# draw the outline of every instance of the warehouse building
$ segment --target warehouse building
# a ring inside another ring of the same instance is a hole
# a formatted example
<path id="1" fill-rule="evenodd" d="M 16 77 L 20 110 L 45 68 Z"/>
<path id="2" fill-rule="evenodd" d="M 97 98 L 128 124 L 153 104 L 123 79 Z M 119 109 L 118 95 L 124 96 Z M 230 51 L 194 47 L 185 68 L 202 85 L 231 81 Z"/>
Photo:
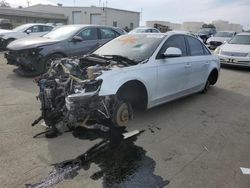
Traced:
<path id="1" fill-rule="evenodd" d="M 139 26 L 140 18 L 140 13 L 138 12 L 125 10 L 117 9 L 106 7 L 98 7 L 94 6 L 88 7 L 69 7 L 63 6 L 45 5 L 40 4 L 32 6 L 25 8 L 25 10 L 26 10 L 45 13 L 46 12 L 50 14 L 53 13 L 59 14 L 63 14 L 67 19 L 68 20 L 67 24 L 94 24 L 103 25 L 114 26 L 116 27 L 132 29 Z"/>
<path id="2" fill-rule="evenodd" d="M 62 14 L 48 13 L 38 12 L 28 11 L 24 9 L 16 8 L 0 8 L 0 18 L 6 19 L 10 20 L 10 21 L 14 27 L 17 26 L 27 23 L 63 23 L 63 24 L 67 23 L 67 18 Z"/>
<path id="3" fill-rule="evenodd" d="M 188 31 L 195 32 L 199 31 L 202 27 L 203 24 L 205 24 L 205 22 L 195 22 L 197 21 L 191 22 L 183 22 L 182 24 L 174 23 L 166 21 L 146 21 L 146 26 L 150 27 L 154 27 L 155 24 L 159 24 L 164 25 L 171 29 L 172 30 L 183 30 Z M 217 31 L 229 31 L 242 32 L 243 28 L 243 26 L 239 24 L 231 23 L 230 23 L 227 21 L 219 20 L 216 20 L 211 22 L 211 24 L 212 24 L 216 27 Z"/>
<path id="4" fill-rule="evenodd" d="M 216 21 L 212 21 L 212 23 L 217 29 L 218 30 L 223 31 L 221 30 L 227 31 L 231 31 L 242 32 L 243 28 L 242 25 L 238 24 L 230 23 L 228 21 L 218 20 L 214 20 Z"/>

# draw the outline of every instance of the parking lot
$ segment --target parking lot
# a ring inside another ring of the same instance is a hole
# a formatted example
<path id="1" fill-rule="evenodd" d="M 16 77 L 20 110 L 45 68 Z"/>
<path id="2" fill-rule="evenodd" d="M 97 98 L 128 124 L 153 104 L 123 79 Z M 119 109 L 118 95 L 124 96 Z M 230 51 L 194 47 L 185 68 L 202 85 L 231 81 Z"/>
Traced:
<path id="1" fill-rule="evenodd" d="M 145 160 L 140 163 L 140 167 L 134 172 L 147 168 L 147 178 L 156 176 L 169 181 L 168 188 L 192 188 L 196 187 L 209 188 L 248 188 L 250 184 L 250 176 L 241 174 L 240 167 L 250 167 L 250 70 L 226 68 L 222 68 L 218 83 L 205 94 L 197 94 L 159 106 L 148 111 L 137 113 L 134 120 L 129 123 L 127 130 L 145 130 L 133 144 L 146 155 L 138 161 Z M 14 188 L 23 187 L 27 184 L 38 182 L 45 178 L 52 169 L 52 164 L 74 158 L 83 153 L 101 139 L 80 139 L 73 136 L 71 131 L 53 139 L 48 139 L 41 137 L 34 139 L 34 135 L 44 130 L 42 126 L 31 127 L 31 123 L 39 116 L 39 103 L 36 99 L 38 88 L 31 78 L 24 78 L 14 74 L 12 66 L 7 65 L 2 52 L 0 58 L 0 160 L 0 187 Z M 96 179 L 91 176 L 109 162 L 107 162 L 92 164 L 88 170 L 81 169 L 75 178 L 63 181 L 53 187 L 59 188 L 74 187 L 88 188 L 99 187 L 109 187 L 102 178 Z M 137 182 L 127 182 L 122 187 L 140 187 Z M 119 152 L 127 152 L 122 150 Z"/>

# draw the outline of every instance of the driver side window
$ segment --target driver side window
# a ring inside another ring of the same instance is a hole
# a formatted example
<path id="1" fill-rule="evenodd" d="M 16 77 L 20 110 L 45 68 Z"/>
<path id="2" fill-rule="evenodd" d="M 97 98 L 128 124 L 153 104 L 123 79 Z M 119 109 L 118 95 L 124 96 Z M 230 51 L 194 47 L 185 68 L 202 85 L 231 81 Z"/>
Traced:
<path id="1" fill-rule="evenodd" d="M 97 40 L 98 38 L 97 29 L 95 28 L 87 28 L 89 29 L 85 29 L 78 34 L 77 36 L 81 37 L 83 40 Z"/>
<path id="2" fill-rule="evenodd" d="M 166 40 L 166 42 L 164 43 L 157 56 L 157 60 L 158 59 L 162 58 L 162 54 L 170 47 L 172 47 L 179 48 L 181 51 L 182 52 L 182 56 L 187 56 L 187 52 L 185 40 L 184 36 L 180 35 L 176 35 L 174 36 L 173 36 Z"/>

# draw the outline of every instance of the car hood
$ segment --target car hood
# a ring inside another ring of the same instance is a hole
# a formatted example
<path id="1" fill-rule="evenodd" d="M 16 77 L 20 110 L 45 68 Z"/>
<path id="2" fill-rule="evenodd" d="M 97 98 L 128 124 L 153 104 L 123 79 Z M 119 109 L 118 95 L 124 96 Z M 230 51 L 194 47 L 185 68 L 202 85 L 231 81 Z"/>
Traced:
<path id="1" fill-rule="evenodd" d="M 12 30 L 0 29 L 0 35 L 3 35 L 7 33 L 13 33 L 15 31 Z"/>
<path id="2" fill-rule="evenodd" d="M 41 37 L 27 37 L 25 38 L 19 39 L 14 41 L 10 43 L 7 47 L 10 50 L 19 50 L 35 48 L 42 46 L 54 44 L 60 41 L 52 39 Z"/>
<path id="3" fill-rule="evenodd" d="M 222 47 L 221 45 L 221 49 L 222 51 L 233 52 L 249 53 L 250 53 L 250 45 L 245 45 L 235 44 L 231 44 L 228 43 L 224 44 Z"/>
<path id="4" fill-rule="evenodd" d="M 222 43 L 226 41 L 228 41 L 232 38 L 224 37 L 211 37 L 207 40 L 211 41 L 222 42 Z"/>

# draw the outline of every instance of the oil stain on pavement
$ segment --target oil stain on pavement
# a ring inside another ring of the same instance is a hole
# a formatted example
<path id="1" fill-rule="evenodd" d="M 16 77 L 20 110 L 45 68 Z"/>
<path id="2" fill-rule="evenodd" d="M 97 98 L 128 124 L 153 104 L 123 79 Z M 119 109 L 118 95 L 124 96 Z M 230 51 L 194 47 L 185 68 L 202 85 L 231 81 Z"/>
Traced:
<path id="1" fill-rule="evenodd" d="M 80 139 L 95 139 L 97 135 L 103 138 L 103 140 L 95 145 L 83 154 L 74 159 L 65 161 L 54 165 L 54 170 L 49 175 L 49 176 L 39 183 L 26 185 L 27 188 L 44 188 L 56 184 L 65 179 L 72 179 L 77 176 L 80 169 L 88 170 L 91 164 L 93 163 L 99 166 L 100 170 L 91 175 L 91 179 L 95 180 L 102 179 L 103 188 L 128 188 L 132 187 L 155 188 L 162 188 L 169 184 L 169 180 L 165 180 L 161 177 L 154 174 L 155 167 L 156 163 L 153 159 L 146 155 L 146 151 L 141 147 L 134 144 L 138 135 L 132 137 L 124 140 L 121 133 L 125 130 L 112 130 L 107 133 L 98 132 L 97 130 L 85 130 L 81 128 L 83 130 L 78 130 L 73 133 L 74 136 Z"/>

